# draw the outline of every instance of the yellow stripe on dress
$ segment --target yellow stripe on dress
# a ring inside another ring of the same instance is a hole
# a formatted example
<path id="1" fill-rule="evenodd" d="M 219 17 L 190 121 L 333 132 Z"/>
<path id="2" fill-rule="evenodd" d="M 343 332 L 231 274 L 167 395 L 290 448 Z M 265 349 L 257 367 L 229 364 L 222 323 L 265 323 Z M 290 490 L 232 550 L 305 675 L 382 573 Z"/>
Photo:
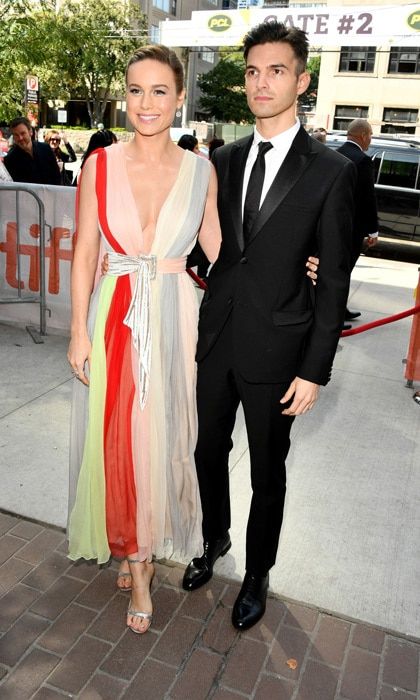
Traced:
<path id="1" fill-rule="evenodd" d="M 106 563 L 110 556 L 106 528 L 104 454 L 103 448 L 104 412 L 107 385 L 106 374 L 106 358 L 104 338 L 106 321 L 117 281 L 117 277 L 105 277 L 102 281 L 93 337 L 91 363 L 89 398 L 89 418 L 82 463 L 78 481 L 76 499 L 69 523 L 69 558 L 73 560 L 80 559 L 97 559 L 98 564 Z"/>

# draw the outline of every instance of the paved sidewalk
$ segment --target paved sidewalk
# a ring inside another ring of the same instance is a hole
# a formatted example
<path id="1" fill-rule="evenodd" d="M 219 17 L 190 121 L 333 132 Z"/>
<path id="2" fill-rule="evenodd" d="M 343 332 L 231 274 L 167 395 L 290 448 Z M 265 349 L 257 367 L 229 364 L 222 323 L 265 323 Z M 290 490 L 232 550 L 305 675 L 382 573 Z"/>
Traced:
<path id="1" fill-rule="evenodd" d="M 114 568 L 99 569 L 93 565 L 71 563 L 67 558 L 63 532 L 0 512 L 0 696 L 4 700 L 57 700 L 67 697 L 89 700 L 164 700 L 233 700 L 243 698 L 259 700 L 407 700 L 419 697 L 419 644 L 376 628 L 325 614 L 313 608 L 270 597 L 266 614 L 260 624 L 245 634 L 237 634 L 230 624 L 231 607 L 240 587 L 234 582 L 216 577 L 203 589 L 187 595 L 180 587 L 182 568 L 157 563 L 153 591 L 155 614 L 151 630 L 144 636 L 136 636 L 124 627 L 128 595 L 116 592 Z"/>
<path id="2" fill-rule="evenodd" d="M 288 494 L 277 562 L 270 575 L 271 590 L 281 597 L 420 640 L 419 582 L 420 578 L 420 410 L 411 397 L 413 392 L 405 387 L 402 360 L 406 354 L 411 325 L 411 317 L 340 341 L 332 382 L 321 394 L 316 409 L 294 422 L 292 445 L 287 464 Z M 43 345 L 35 345 L 25 329 L 16 324 L 0 323 L 0 509 L 51 525 L 65 527 L 67 510 L 69 431 L 72 378 L 66 358 L 68 339 L 49 330 Z M 361 257 L 352 275 L 350 308 L 362 311 L 359 325 L 406 309 L 413 305 L 413 294 L 419 275 L 416 265 Z M 243 415 L 239 412 L 233 438 L 234 447 L 230 455 L 230 477 L 232 500 L 231 551 L 215 565 L 216 574 L 237 583 L 242 579 L 245 567 L 245 531 L 250 498 L 249 453 Z"/>

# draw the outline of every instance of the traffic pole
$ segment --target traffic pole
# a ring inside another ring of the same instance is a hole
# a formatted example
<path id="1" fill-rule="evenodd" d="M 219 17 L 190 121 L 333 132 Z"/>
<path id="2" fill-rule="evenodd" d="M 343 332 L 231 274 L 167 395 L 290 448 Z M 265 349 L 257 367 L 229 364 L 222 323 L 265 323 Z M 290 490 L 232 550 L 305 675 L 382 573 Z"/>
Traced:
<path id="1" fill-rule="evenodd" d="M 414 314 L 413 316 L 409 346 L 406 360 L 405 377 L 407 381 L 406 387 L 412 388 L 414 380 L 420 380 L 420 314 Z M 420 274 L 416 292 L 416 306 L 420 304 Z"/>

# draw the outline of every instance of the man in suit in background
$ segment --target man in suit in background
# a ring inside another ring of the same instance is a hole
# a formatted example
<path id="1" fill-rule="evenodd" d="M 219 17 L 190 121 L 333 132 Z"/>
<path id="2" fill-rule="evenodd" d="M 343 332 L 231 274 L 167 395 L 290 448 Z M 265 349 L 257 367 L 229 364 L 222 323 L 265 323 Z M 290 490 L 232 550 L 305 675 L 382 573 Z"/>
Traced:
<path id="1" fill-rule="evenodd" d="M 195 455 L 203 510 L 204 555 L 189 562 L 182 584 L 187 591 L 197 589 L 212 577 L 214 561 L 230 549 L 230 510 L 228 460 L 238 403 L 243 404 L 251 461 L 252 500 L 246 535 L 246 576 L 232 612 L 233 626 L 243 631 L 259 621 L 265 610 L 270 568 L 274 565 L 282 520 L 286 486 L 285 460 L 290 446 L 289 434 L 295 416 L 306 413 L 316 404 L 320 384 L 327 384 L 341 329 L 349 286 L 354 174 L 354 164 L 310 137 L 296 118 L 296 100 L 309 86 L 310 75 L 305 71 L 308 49 L 305 32 L 273 21 L 253 28 L 244 40 L 245 80 L 248 103 L 257 120 L 254 135 L 217 149 L 213 157 L 218 177 L 218 208 L 222 233 L 220 254 L 209 275 L 207 290 L 201 305 L 197 354 L 198 369 L 197 392 L 199 436 Z M 305 259 L 317 250 L 320 260 L 316 288 L 305 275 Z"/>
<path id="2" fill-rule="evenodd" d="M 32 139 L 32 128 L 28 119 L 24 117 L 18 117 L 9 124 L 13 136 L 14 144 L 4 159 L 4 163 L 14 182 L 61 185 L 61 177 L 55 156 L 50 146 L 45 143 L 40 143 Z"/>
<path id="3" fill-rule="evenodd" d="M 363 242 L 366 238 L 367 246 L 376 245 L 378 238 L 378 223 L 377 208 L 374 187 L 374 176 L 372 159 L 364 152 L 368 150 L 372 136 L 372 127 L 366 119 L 355 119 L 349 125 L 347 135 L 347 141 L 336 150 L 355 163 L 357 170 L 357 179 L 354 202 L 352 269 L 353 269 L 362 249 Z M 346 308 L 345 321 L 350 321 L 360 316 L 360 312 L 353 312 Z"/>
<path id="4" fill-rule="evenodd" d="M 324 144 L 326 143 L 327 137 L 327 132 L 325 128 L 321 127 L 317 127 L 312 133 L 311 136 L 320 142 Z"/>

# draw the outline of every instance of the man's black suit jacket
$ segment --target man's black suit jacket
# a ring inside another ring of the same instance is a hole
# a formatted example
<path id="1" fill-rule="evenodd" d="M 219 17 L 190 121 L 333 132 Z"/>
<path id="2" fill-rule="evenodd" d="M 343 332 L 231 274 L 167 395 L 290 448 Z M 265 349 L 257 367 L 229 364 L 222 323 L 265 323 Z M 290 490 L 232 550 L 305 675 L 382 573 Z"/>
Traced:
<path id="1" fill-rule="evenodd" d="M 33 143 L 33 154 L 32 156 L 15 144 L 4 159 L 4 163 L 14 182 L 46 184 L 57 185 L 61 184 L 61 177 L 54 153 L 48 144 L 35 141 Z"/>
<path id="2" fill-rule="evenodd" d="M 218 178 L 218 208 L 222 232 L 222 243 L 219 256 L 209 275 L 208 289 L 201 304 L 197 353 L 197 362 L 207 357 L 231 312 L 235 366 L 247 381 L 262 383 L 289 382 L 296 376 L 321 384 L 328 382 L 343 320 L 349 286 L 355 168 L 351 162 L 313 139 L 301 127 L 265 199 L 255 222 L 250 241 L 244 249 L 241 208 L 243 172 L 253 137 L 245 138 L 216 150 L 213 159 Z M 305 264 L 308 256 L 316 253 L 321 257 L 316 288 L 307 277 Z"/>
<path id="3" fill-rule="evenodd" d="M 371 158 L 363 152 L 359 146 L 348 139 L 337 151 L 355 163 L 357 170 L 357 177 L 356 188 L 354 198 L 354 207 L 355 205 L 353 226 L 354 242 L 355 248 L 354 252 L 355 260 L 359 256 L 363 240 L 368 234 L 376 233 L 378 230 L 378 221 L 376 200 L 374 186 L 373 164 Z"/>

